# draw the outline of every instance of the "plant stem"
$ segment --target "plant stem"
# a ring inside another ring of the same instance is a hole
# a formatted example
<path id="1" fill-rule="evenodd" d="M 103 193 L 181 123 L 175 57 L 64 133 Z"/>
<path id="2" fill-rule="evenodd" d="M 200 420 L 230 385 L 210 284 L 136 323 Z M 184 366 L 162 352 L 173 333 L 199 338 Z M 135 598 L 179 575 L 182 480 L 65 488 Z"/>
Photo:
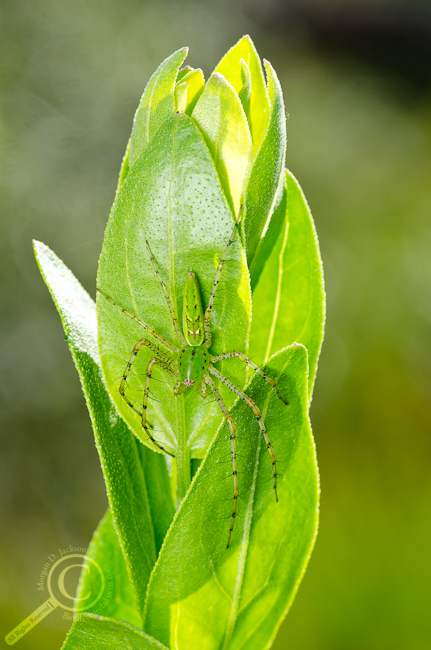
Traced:
<path id="1" fill-rule="evenodd" d="M 190 451 L 187 444 L 187 428 L 183 426 L 181 439 L 180 439 L 175 460 L 176 470 L 176 508 L 178 508 L 191 482 L 191 462 Z"/>

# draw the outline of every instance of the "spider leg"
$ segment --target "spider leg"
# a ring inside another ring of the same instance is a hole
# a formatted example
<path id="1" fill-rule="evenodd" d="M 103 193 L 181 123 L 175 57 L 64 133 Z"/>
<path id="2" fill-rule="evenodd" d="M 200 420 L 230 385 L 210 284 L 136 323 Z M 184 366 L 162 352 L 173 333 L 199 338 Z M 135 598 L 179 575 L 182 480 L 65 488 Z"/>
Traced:
<path id="1" fill-rule="evenodd" d="M 183 393 L 187 390 L 187 386 L 184 385 L 180 378 L 177 381 L 173 390 L 174 395 L 179 395 Z"/>
<path id="2" fill-rule="evenodd" d="M 232 416 L 226 406 L 212 378 L 208 374 L 204 374 L 204 379 L 211 389 L 212 392 L 221 409 L 228 424 L 230 433 L 229 437 L 231 444 L 232 470 L 234 492 L 233 503 L 233 510 L 231 516 L 231 520 L 226 549 L 229 548 L 232 533 L 236 516 L 237 502 L 239 494 L 238 480 L 236 446 L 235 440 L 236 436 L 236 431 Z"/>
<path id="3" fill-rule="evenodd" d="M 153 358 L 150 362 L 158 363 L 161 367 L 171 374 L 175 376 L 176 372 L 171 364 L 172 360 L 155 345 L 146 339 L 140 339 L 135 345 L 123 374 L 119 389 L 121 395 L 131 409 L 141 416 L 141 423 L 147 435 L 157 447 L 165 453 L 169 453 L 160 446 L 154 439 L 149 432 L 146 422 L 146 403 L 148 394 L 149 378 L 152 374 L 148 375 L 148 369 L 151 364 L 148 364 L 146 372 L 146 386 L 144 394 L 144 408 L 142 412 L 137 409 L 127 396 L 125 391 L 127 381 L 132 365 L 135 360 L 140 349 L 144 346 L 149 347 L 152 351 L 160 356 L 161 360 Z"/>
<path id="4" fill-rule="evenodd" d="M 139 412 L 128 399 L 125 393 L 126 384 L 132 365 L 136 358 L 140 349 L 144 346 L 149 347 L 151 351 L 158 355 L 164 363 L 168 366 L 171 374 L 176 374 L 171 364 L 172 360 L 154 344 L 147 339 L 142 339 L 136 343 L 131 354 L 123 374 L 119 388 L 119 392 L 128 405 L 134 410 L 140 414 L 140 410 Z"/>
<path id="5" fill-rule="evenodd" d="M 146 245 L 150 255 L 151 261 L 153 265 L 156 275 L 162 287 L 165 297 L 171 316 L 173 323 L 174 328 L 178 337 L 180 341 L 181 346 L 188 344 L 184 337 L 180 329 L 177 316 L 172 306 L 170 298 L 168 293 L 167 288 L 162 278 L 157 265 L 150 248 L 148 241 L 146 239 Z"/>
<path id="6" fill-rule="evenodd" d="M 162 368 L 169 373 L 175 376 L 171 366 L 164 361 L 153 357 L 148 364 L 146 372 L 146 381 L 143 400 L 143 404 L 141 418 L 141 424 L 151 442 L 162 452 L 171 456 L 174 457 L 171 453 L 164 449 L 154 438 L 151 433 L 151 429 L 148 427 L 146 419 L 147 404 L 152 370 L 155 364 L 159 365 Z"/>
<path id="7" fill-rule="evenodd" d="M 201 381 L 196 387 L 198 391 L 202 398 L 206 399 L 207 395 L 207 390 L 206 385 L 204 381 Z"/>
<path id="8" fill-rule="evenodd" d="M 227 359 L 235 357 L 239 358 L 249 366 L 256 372 L 262 376 L 273 388 L 277 396 L 285 405 L 289 404 L 282 398 L 280 393 L 274 380 L 267 375 L 255 364 L 245 355 L 238 351 L 231 351 L 215 356 L 211 356 L 211 362 L 214 363 Z"/>
<path id="9" fill-rule="evenodd" d="M 155 338 L 168 348 L 174 352 L 178 353 L 179 349 L 156 331 L 148 326 L 142 321 L 135 316 L 129 311 L 123 308 L 109 296 L 105 293 L 99 288 L 96 289 L 100 294 L 104 296 L 106 300 L 118 308 L 122 312 L 134 320 L 147 331 Z"/>
<path id="10" fill-rule="evenodd" d="M 210 298 L 204 316 L 205 346 L 208 350 L 211 346 L 212 338 L 210 324 L 211 313 L 216 292 L 223 266 L 228 254 L 229 249 L 234 240 L 236 231 L 239 225 L 242 211 L 242 206 L 241 206 L 230 238 L 217 268 Z"/>
<path id="11" fill-rule="evenodd" d="M 219 371 L 210 365 L 207 370 L 216 377 L 243 400 L 252 410 L 257 420 L 270 455 L 272 468 L 273 468 L 273 484 L 276 501 L 278 501 L 277 484 L 277 474 L 276 459 L 262 416 L 261 412 L 253 400 L 240 389 L 236 386 Z"/>

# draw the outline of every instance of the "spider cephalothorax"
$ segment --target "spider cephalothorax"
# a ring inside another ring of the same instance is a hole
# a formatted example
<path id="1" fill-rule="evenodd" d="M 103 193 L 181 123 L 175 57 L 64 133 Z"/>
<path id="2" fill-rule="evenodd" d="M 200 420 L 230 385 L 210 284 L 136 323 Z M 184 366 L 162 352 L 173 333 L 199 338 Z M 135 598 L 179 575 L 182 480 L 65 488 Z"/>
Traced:
<path id="1" fill-rule="evenodd" d="M 177 379 L 174 389 L 174 394 L 178 395 L 195 386 L 201 396 L 205 398 L 209 387 L 223 414 L 228 425 L 231 448 L 233 487 L 233 506 L 227 546 L 229 545 L 236 515 L 239 492 L 236 445 L 236 432 L 233 419 L 212 377 L 216 378 L 247 403 L 255 415 L 271 459 L 275 496 L 277 501 L 277 469 L 275 455 L 260 410 L 253 400 L 219 371 L 213 364 L 223 360 L 237 357 L 258 373 L 270 384 L 280 399 L 285 403 L 273 379 L 269 377 L 245 355 L 238 351 L 230 351 L 214 356 L 209 353 L 212 341 L 210 318 L 218 283 L 230 247 L 234 241 L 239 222 L 238 217 L 223 255 L 218 265 L 210 298 L 204 313 L 197 277 L 191 270 L 188 274 L 185 285 L 183 315 L 183 331 L 181 331 L 177 316 L 172 306 L 167 289 L 147 241 L 146 245 L 156 274 L 161 284 L 172 319 L 174 328 L 180 342 L 180 348 L 173 344 L 121 306 L 99 289 L 99 291 L 107 300 L 136 321 L 159 343 L 169 350 L 169 353 L 164 352 L 153 342 L 144 337 L 136 343 L 124 371 L 119 388 L 119 392 L 129 406 L 140 415 L 142 427 L 153 444 L 160 452 L 168 453 L 155 439 L 147 422 L 147 406 L 152 370 L 156 365 Z M 127 379 L 134 360 L 143 346 L 148 347 L 154 354 L 147 365 L 145 386 L 141 411 L 131 402 L 126 393 Z"/>

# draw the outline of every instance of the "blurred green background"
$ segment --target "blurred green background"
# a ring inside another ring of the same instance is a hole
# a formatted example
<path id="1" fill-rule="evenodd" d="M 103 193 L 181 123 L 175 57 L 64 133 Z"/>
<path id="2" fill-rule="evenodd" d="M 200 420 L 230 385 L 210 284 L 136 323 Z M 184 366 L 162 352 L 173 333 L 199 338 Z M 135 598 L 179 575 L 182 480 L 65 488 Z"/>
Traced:
<path id="1" fill-rule="evenodd" d="M 0 4 L 0 117 L 1 421 L 0 509 L 3 523 L 0 545 L 1 638 L 48 597 L 36 587 L 48 555 L 68 545 L 85 546 L 106 507 L 104 486 L 84 401 L 57 315 L 32 257 L 31 238 L 43 240 L 64 260 L 92 295 L 102 238 L 135 108 L 149 75 L 175 48 L 190 45 L 189 63 L 209 74 L 225 51 L 244 33 L 250 33 L 261 55 L 271 61 L 280 77 L 290 115 L 288 165 L 303 186 L 314 215 L 322 249 L 328 297 L 327 332 L 311 411 L 322 481 L 321 527 L 307 574 L 274 646 L 278 650 L 421 650 L 431 647 L 430 585 L 431 581 L 431 439 L 431 326 L 431 8 L 429 2 L 347 0 L 287 2 L 280 0 L 197 1 L 105 0 L 16 0 Z M 58 649 L 70 624 L 58 609 L 19 642 L 20 650 Z"/>

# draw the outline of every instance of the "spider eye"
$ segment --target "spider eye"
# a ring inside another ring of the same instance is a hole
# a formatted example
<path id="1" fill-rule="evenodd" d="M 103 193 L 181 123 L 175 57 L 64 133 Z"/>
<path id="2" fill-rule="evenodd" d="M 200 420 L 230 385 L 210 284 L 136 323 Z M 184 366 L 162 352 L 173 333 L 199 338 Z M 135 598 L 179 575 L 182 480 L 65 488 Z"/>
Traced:
<path id="1" fill-rule="evenodd" d="M 190 379 L 184 379 L 183 383 L 187 386 L 192 386 L 194 383 L 194 381 Z"/>

